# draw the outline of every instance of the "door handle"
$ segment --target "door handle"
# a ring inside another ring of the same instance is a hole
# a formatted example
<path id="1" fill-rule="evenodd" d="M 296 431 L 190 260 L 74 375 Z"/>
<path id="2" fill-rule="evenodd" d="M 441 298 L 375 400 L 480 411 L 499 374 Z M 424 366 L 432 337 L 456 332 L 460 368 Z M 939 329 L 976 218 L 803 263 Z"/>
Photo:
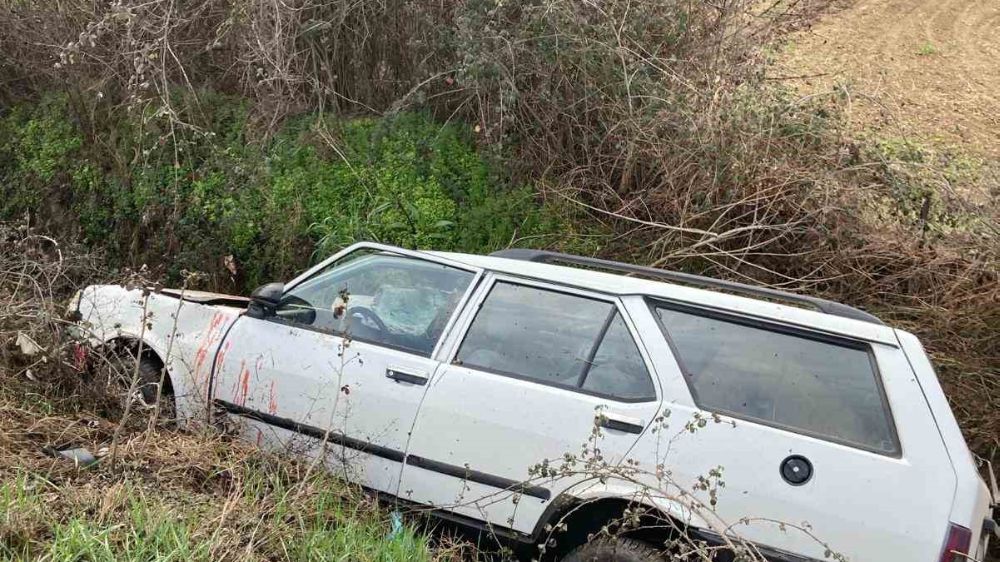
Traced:
<path id="1" fill-rule="evenodd" d="M 602 412 L 596 415 L 599 426 L 609 429 L 628 433 L 641 434 L 644 428 L 644 425 L 641 420 L 609 412 Z"/>
<path id="2" fill-rule="evenodd" d="M 428 381 L 428 377 L 421 375 L 402 371 L 392 368 L 388 368 L 386 371 L 386 377 L 395 381 L 424 386 Z"/>

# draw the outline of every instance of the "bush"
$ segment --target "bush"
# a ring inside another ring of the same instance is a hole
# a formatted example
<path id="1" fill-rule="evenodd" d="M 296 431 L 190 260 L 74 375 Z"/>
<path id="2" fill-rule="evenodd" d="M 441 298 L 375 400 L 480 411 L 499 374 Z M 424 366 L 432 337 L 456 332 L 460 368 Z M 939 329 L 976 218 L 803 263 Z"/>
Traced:
<path id="1" fill-rule="evenodd" d="M 2 121 L 3 150 L 11 156 L 2 171 L 5 197 L 4 217 L 26 213 L 76 229 L 89 244 L 107 247 L 120 265 L 163 265 L 169 278 L 177 279 L 183 270 L 207 271 L 215 276 L 215 283 L 246 288 L 271 279 L 285 278 L 313 261 L 358 240 L 373 240 L 406 247 L 475 252 L 491 252 L 525 239 L 552 246 L 568 239 L 571 230 L 551 205 L 543 210 L 529 187 L 515 187 L 477 151 L 467 129 L 455 124 L 441 125 L 424 113 L 403 113 L 380 119 L 363 118 L 339 121 L 310 114 L 291 120 L 277 135 L 260 144 L 248 142 L 245 101 L 202 92 L 201 103 L 210 113 L 190 113 L 202 120 L 189 130 L 172 132 L 155 116 L 127 117 L 98 124 L 85 136 L 67 96 L 51 96 L 39 103 L 20 106 Z M 119 138 L 123 144 L 102 155 L 100 147 L 82 142 L 86 138 Z M 39 209 L 42 201 L 62 201 L 65 212 L 54 215 Z M 108 165 L 123 153 L 135 155 L 119 169 Z M 239 267 L 235 275 L 223 266 L 226 255 Z"/>
<path id="2" fill-rule="evenodd" d="M 39 209 L 46 200 L 47 186 L 67 181 L 76 170 L 71 158 L 79 149 L 82 144 L 81 132 L 71 119 L 67 119 L 65 99 L 60 97 L 46 98 L 37 106 L 23 106 L 17 108 L 4 118 L 0 131 L 0 178 L 7 187 L 4 198 L 0 205 L 0 212 L 8 216 L 29 209 Z"/>

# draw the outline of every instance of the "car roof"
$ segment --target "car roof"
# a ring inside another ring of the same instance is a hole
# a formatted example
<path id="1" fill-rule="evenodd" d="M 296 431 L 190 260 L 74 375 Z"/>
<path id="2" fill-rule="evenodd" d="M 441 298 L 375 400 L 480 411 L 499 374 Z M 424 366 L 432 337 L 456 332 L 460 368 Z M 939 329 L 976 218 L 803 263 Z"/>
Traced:
<path id="1" fill-rule="evenodd" d="M 817 331 L 896 346 L 898 342 L 892 328 L 887 326 L 761 299 L 750 298 L 714 290 L 709 290 L 672 283 L 581 268 L 493 256 L 447 252 L 430 251 L 425 253 L 477 268 L 517 277 L 527 278 L 619 296 L 639 295 L 781 323 Z"/>

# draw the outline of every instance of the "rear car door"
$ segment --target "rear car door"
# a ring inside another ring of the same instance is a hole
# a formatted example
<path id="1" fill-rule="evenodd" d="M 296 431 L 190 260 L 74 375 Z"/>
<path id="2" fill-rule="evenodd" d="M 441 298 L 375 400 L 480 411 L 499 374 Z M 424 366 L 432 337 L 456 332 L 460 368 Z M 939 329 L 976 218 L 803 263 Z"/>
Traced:
<path id="1" fill-rule="evenodd" d="M 615 297 L 503 276 L 488 278 L 483 289 L 442 354 L 443 364 L 419 411 L 399 496 L 524 533 L 530 532 L 550 502 L 582 476 L 544 477 L 534 470 L 547 461 L 558 466 L 567 454 L 581 455 L 581 446 L 595 446 L 595 424 L 598 420 L 600 454 L 610 463 L 620 462 L 657 413 L 660 392 L 643 351 L 636 343 L 633 326 Z"/>
<path id="2" fill-rule="evenodd" d="M 893 337 L 877 342 L 843 337 L 716 310 L 663 301 L 646 302 L 634 296 L 635 316 L 645 307 L 666 336 L 662 351 L 677 358 L 671 373 L 662 368 L 660 376 L 684 379 L 691 394 L 670 399 L 671 423 L 679 426 L 696 415 L 710 422 L 693 433 L 682 432 L 666 446 L 654 440 L 644 440 L 636 454 L 649 459 L 657 450 L 669 452 L 655 459 L 669 468 L 679 485 L 691 490 L 701 477 L 722 466 L 714 513 L 737 534 L 760 544 L 822 560 L 830 550 L 853 560 L 938 561 L 955 490 L 955 475 L 920 386 Z M 654 347 L 655 331 L 648 330 L 647 345 Z"/>
<path id="3" fill-rule="evenodd" d="M 244 316 L 230 330 L 215 364 L 214 403 L 241 421 L 249 438 L 271 448 L 285 448 L 304 455 L 318 455 L 322 442 L 326 462 L 347 473 L 349 478 L 375 490 L 395 493 L 413 421 L 424 393 L 437 368 L 433 352 L 456 310 L 471 291 L 479 271 L 448 265 L 435 258 L 400 250 L 360 249 L 339 257 L 287 290 L 274 315 L 261 319 Z"/>

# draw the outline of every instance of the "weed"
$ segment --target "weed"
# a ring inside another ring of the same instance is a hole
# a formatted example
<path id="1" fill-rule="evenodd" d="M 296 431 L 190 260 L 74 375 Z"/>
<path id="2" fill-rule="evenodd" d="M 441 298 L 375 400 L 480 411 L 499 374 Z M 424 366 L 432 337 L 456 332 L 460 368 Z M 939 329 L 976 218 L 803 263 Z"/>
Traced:
<path id="1" fill-rule="evenodd" d="M 102 124 L 99 136 L 122 137 L 145 126 L 144 136 L 125 147 L 139 156 L 119 170 L 107 170 L 102 156 L 81 145 L 82 132 L 72 125 L 76 117 L 64 97 L 20 107 L 1 122 L 2 149 L 14 156 L 2 172 L 6 199 L 1 214 L 11 218 L 27 213 L 39 220 L 53 220 L 51 213 L 40 214 L 42 202 L 62 208 L 60 221 L 72 225 L 91 245 L 111 248 L 118 265 L 146 263 L 164 265 L 168 279 L 179 281 L 183 269 L 212 272 L 211 282 L 248 290 L 263 282 L 288 277 L 315 259 L 362 238 L 410 247 L 487 252 L 525 240 L 555 246 L 573 237 L 566 213 L 550 203 L 541 209 L 531 188 L 515 187 L 476 150 L 466 127 L 439 124 L 423 113 L 403 113 L 388 118 L 339 121 L 308 114 L 291 121 L 264 145 L 248 145 L 243 123 L 247 117 L 239 100 L 202 93 L 202 100 L 213 99 L 213 112 L 202 116 L 199 132 L 170 137 L 155 119 L 142 124 L 126 119 Z M 226 270 L 221 257 L 231 255 L 239 275 Z M 143 138 L 161 139 L 145 149 Z"/>
<path id="2" fill-rule="evenodd" d="M 253 486 L 215 493 L 184 488 L 182 483 L 165 480 L 154 486 L 140 480 L 113 477 L 113 483 L 99 488 L 89 481 L 110 477 L 102 469 L 78 482 L 52 483 L 23 471 L 0 483 L 0 507 L 5 515 L 0 520 L 0 556 L 8 560 L 43 558 L 54 562 L 84 560 L 96 562 L 163 560 L 202 561 L 249 559 L 336 560 L 428 562 L 436 558 L 426 537 L 407 526 L 400 535 L 389 538 L 387 519 L 376 506 L 329 475 L 321 474 L 299 482 L 294 474 L 285 474 L 286 482 L 274 482 L 285 469 L 279 461 L 254 462 L 255 453 L 239 452 L 218 461 L 243 463 L 218 467 L 250 482 L 267 479 L 272 486 Z M 197 439 L 187 438 L 174 443 L 197 447 Z"/>

